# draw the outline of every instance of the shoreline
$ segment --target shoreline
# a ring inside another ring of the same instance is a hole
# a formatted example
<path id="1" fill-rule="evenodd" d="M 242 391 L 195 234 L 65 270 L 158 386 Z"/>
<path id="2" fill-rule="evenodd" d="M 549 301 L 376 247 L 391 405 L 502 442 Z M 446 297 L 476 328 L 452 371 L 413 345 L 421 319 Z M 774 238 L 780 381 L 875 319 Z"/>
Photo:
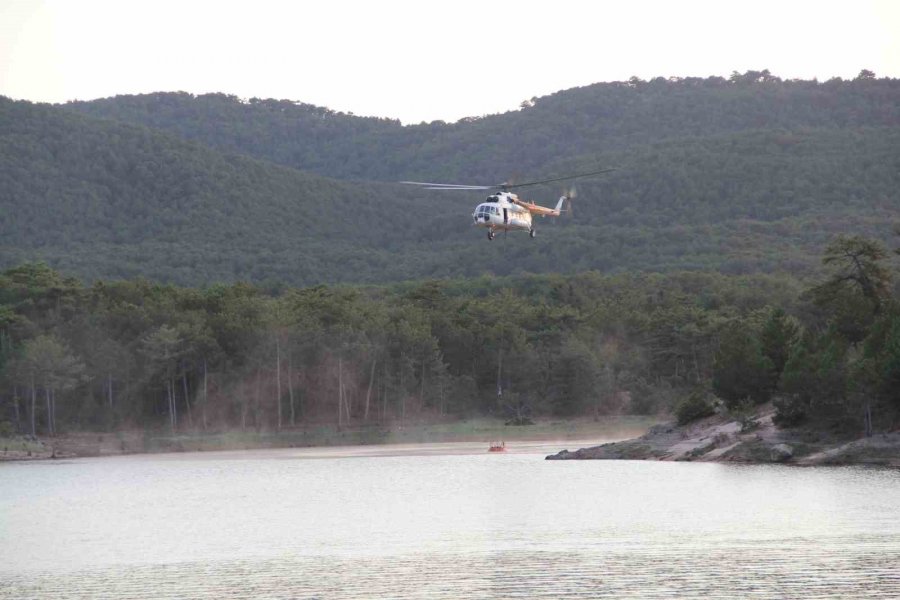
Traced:
<path id="1" fill-rule="evenodd" d="M 500 419 L 480 418 L 441 423 L 425 423 L 361 426 L 339 429 L 333 425 L 320 425 L 274 431 L 231 430 L 211 432 L 187 432 L 174 435 L 158 431 L 125 430 L 109 432 L 70 432 L 51 437 L 39 436 L 35 439 L 28 436 L 0 439 L 0 462 L 63 459 L 81 457 L 113 456 L 143 454 L 253 450 L 276 448 L 327 448 L 344 446 L 415 444 L 467 442 L 487 444 L 492 441 L 559 442 L 561 446 L 567 441 L 584 443 L 588 440 L 625 439 L 640 435 L 659 422 L 658 418 L 643 416 L 610 416 L 597 421 L 590 419 L 552 419 L 536 421 L 534 425 L 520 426 L 506 425 Z"/>
<path id="2" fill-rule="evenodd" d="M 546 460 L 643 460 L 764 464 L 773 463 L 800 466 L 843 465 L 867 465 L 900 468 L 900 432 L 881 433 L 868 437 L 854 438 L 842 437 L 807 429 L 778 429 L 772 421 L 775 411 L 769 404 L 760 408 L 756 416 L 757 426 L 749 431 L 742 431 L 740 423 L 724 414 L 718 414 L 681 426 L 671 423 L 652 426 L 644 435 L 628 440 L 581 448 L 575 451 L 563 450 L 555 454 L 546 456 Z"/>

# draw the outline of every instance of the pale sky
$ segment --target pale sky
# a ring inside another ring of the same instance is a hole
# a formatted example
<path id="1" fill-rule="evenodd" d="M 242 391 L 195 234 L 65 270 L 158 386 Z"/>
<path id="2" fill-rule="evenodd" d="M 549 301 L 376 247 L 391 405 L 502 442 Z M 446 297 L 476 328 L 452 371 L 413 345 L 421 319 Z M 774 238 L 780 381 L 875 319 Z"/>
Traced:
<path id="1" fill-rule="evenodd" d="M 515 109 L 522 100 L 590 83 L 654 77 L 728 75 L 734 71 L 767 69 L 783 78 L 854 78 L 863 67 L 881 76 L 900 77 L 900 0 L 809 1 L 785 0 L 648 1 L 500 0 L 408 1 L 399 0 L 284 2 L 268 0 L 0 0 L 0 95 L 41 102 L 60 102 L 157 91 L 224 92 L 239 96 L 296 100 L 356 114 L 398 118 L 405 123 L 479 116 Z"/>

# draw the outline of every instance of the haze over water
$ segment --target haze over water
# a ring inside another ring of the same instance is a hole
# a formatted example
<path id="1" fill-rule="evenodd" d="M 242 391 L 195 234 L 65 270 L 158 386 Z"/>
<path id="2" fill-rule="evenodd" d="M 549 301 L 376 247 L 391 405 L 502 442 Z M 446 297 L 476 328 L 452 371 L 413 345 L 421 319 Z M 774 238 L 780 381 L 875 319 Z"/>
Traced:
<path id="1" fill-rule="evenodd" d="M 867 598 L 900 596 L 900 471 L 858 468 L 807 468 L 617 461 L 544 462 L 543 454 L 560 448 L 530 444 L 522 452 L 488 456 L 481 445 L 436 445 L 141 456 L 0 464 L 0 598 L 266 598 L 476 598 L 545 597 Z"/>

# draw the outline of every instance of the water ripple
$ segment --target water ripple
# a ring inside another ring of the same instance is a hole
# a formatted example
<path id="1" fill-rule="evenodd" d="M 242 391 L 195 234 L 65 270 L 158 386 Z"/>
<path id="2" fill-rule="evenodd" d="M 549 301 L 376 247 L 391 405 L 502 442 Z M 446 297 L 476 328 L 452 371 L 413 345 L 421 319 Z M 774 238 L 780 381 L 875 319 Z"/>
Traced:
<path id="1" fill-rule="evenodd" d="M 0 598 L 38 598 L 51 600 L 73 598 L 120 599 L 160 598 L 235 599 L 282 598 L 343 600 L 369 598 L 430 599 L 566 598 L 706 598 L 895 598 L 900 597 L 900 549 L 894 541 L 874 539 L 869 542 L 833 540 L 834 545 L 804 544 L 785 547 L 749 547 L 717 548 L 713 553 L 690 547 L 637 551 L 596 553 L 522 552 L 439 554 L 379 557 L 299 557 L 253 561 L 247 560 L 131 566 L 61 573 L 51 572 L 3 577 Z"/>
<path id="2" fill-rule="evenodd" d="M 249 455 L 142 457 L 74 460 L 59 463 L 0 465 L 0 599 L 324 599 L 697 598 L 712 600 L 723 598 L 900 598 L 900 471 L 865 469 L 805 469 L 628 461 L 549 462 L 529 455 L 371 456 L 284 460 L 284 451 Z"/>

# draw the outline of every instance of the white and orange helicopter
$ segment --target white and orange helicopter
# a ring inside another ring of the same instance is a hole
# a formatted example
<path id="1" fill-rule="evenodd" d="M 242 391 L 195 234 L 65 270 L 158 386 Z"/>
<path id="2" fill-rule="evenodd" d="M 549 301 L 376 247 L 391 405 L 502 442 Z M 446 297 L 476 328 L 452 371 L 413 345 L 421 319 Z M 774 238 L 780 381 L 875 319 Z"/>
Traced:
<path id="1" fill-rule="evenodd" d="M 575 196 L 575 188 L 570 188 L 559 199 L 554 208 L 537 205 L 532 201 L 523 200 L 508 190 L 525 187 L 569 180 L 606 173 L 616 169 L 609 168 L 598 171 L 523 183 L 506 183 L 494 185 L 479 185 L 455 184 L 403 181 L 399 183 L 420 186 L 428 190 L 471 191 L 482 191 L 489 190 L 493 192 L 485 201 L 477 206 L 472 215 L 475 226 L 488 228 L 487 238 L 493 240 L 497 231 L 528 231 L 531 238 L 535 237 L 534 215 L 556 217 L 571 209 L 565 207 Z"/>

